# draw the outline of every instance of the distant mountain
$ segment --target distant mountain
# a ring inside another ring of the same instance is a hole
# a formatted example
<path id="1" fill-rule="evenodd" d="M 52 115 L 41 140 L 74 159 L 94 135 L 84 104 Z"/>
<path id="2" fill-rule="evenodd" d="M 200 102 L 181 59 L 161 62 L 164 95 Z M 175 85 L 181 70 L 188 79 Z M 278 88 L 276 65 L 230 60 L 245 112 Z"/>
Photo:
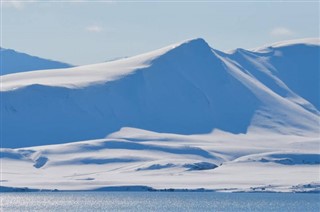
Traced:
<path id="1" fill-rule="evenodd" d="M 72 65 L 65 63 L 60 62 L 42 58 L 15 51 L 11 49 L 8 49 L 0 48 L 0 52 L 2 60 L 1 63 L 2 63 L 0 72 L 2 76 L 3 75 L 22 72 L 32 71 L 36 70 L 51 69 L 68 68 L 73 66 Z"/>
<path id="2" fill-rule="evenodd" d="M 319 76 L 319 65 L 316 59 L 320 48 L 317 41 L 309 41 L 265 47 L 260 50 L 251 51 L 239 49 L 231 53 L 226 53 L 213 49 L 202 39 L 195 39 L 173 45 L 142 55 L 110 62 L 52 71 L 36 71 L 2 76 L 2 119 L 4 123 L 2 136 L 4 147 L 18 147 L 59 143 L 100 138 L 126 127 L 138 128 L 156 132 L 182 134 L 195 134 L 208 133 L 215 129 L 233 133 L 262 132 L 273 132 L 291 135 L 299 135 L 317 133 L 319 128 L 318 81 L 313 79 Z"/>

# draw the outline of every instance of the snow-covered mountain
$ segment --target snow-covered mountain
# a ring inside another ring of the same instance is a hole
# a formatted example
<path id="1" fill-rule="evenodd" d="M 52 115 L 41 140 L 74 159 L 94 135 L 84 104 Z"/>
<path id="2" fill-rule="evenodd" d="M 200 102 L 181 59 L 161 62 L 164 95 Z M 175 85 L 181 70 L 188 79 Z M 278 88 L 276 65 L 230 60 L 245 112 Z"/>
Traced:
<path id="1" fill-rule="evenodd" d="M 124 127 L 130 127 L 159 132 L 186 134 L 195 134 L 208 133 L 215 129 L 236 133 L 245 133 L 251 130 L 274 131 L 285 134 L 301 134 L 314 132 L 318 130 L 319 113 L 316 102 L 319 95 L 318 82 L 306 80 L 302 77 L 313 78 L 319 70 L 318 63 L 313 61 L 315 49 L 319 49 L 319 45 L 307 45 L 299 44 L 281 47 L 269 47 L 260 52 L 237 50 L 230 55 L 213 49 L 202 39 L 195 39 L 131 58 L 100 64 L 50 71 L 37 71 L 7 75 L 2 77 L 2 106 L 4 126 L 3 131 L 4 147 L 19 147 L 70 142 L 75 141 L 101 138 Z M 290 76 L 290 80 L 297 83 L 290 86 L 285 83 L 288 77 L 293 62 L 307 69 L 301 69 L 306 75 Z M 302 52 L 309 52 L 311 59 L 296 59 L 296 48 L 300 48 Z M 306 93 L 306 97 L 300 96 L 298 92 Z M 302 91 L 297 85 L 299 81 L 302 85 Z M 32 138 L 25 140 L 26 136 Z M 275 66 L 273 60 L 277 61 Z"/>
<path id="2" fill-rule="evenodd" d="M 68 64 L 60 62 L 33 56 L 10 49 L 0 48 L 1 60 L 1 65 L 0 74 L 3 75 L 22 72 L 32 71 L 36 70 L 51 69 L 66 68 L 73 67 L 69 64 Z"/>
<path id="3" fill-rule="evenodd" d="M 318 172 L 320 160 L 319 147 L 319 39 L 308 39 L 283 42 L 251 50 L 238 49 L 230 52 L 223 52 L 212 48 L 202 39 L 193 39 L 138 56 L 104 63 L 51 71 L 43 70 L 1 76 L 2 146 L 2 151 L 4 186 L 69 189 L 92 189 L 114 186 L 142 185 L 157 188 L 195 188 L 224 189 L 233 191 L 258 189 L 282 191 L 317 190 L 320 184 Z M 23 172 L 23 182 L 16 177 Z M 308 174 L 296 175 L 297 170 Z M 20 166 L 21 171 L 15 169 Z"/>

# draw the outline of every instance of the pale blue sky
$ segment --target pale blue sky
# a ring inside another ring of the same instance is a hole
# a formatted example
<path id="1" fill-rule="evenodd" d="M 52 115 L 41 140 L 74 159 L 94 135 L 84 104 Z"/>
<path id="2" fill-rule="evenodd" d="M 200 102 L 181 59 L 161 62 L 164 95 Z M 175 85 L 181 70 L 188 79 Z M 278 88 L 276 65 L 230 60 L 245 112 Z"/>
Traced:
<path id="1" fill-rule="evenodd" d="M 224 2 L 140 2 L 92 2 L 44 1 L 40 2 L 12 1 L 2 0 L 2 46 L 35 55 L 79 65 L 100 62 L 119 57 L 135 55 L 165 46 L 169 44 L 192 38 L 201 37 L 205 39 L 211 47 L 222 50 L 230 50 L 238 47 L 245 48 L 251 48 L 278 41 L 290 39 L 309 37 L 319 37 L 319 2 L 273 2 L 269 1 L 259 2 L 238 2 L 234 1 Z"/>

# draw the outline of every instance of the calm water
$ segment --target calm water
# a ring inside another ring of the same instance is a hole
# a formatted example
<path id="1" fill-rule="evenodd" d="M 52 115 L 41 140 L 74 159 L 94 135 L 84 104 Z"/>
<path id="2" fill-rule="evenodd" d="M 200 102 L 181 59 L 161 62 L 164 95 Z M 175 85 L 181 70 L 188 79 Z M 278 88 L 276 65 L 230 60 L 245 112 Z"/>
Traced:
<path id="1" fill-rule="evenodd" d="M 320 211 L 320 194 L 290 194 L 264 193 L 223 193 L 201 192 L 175 192 L 173 193 L 167 192 L 100 192 L 68 192 L 64 193 L 1 193 L 1 211 L 87 211 L 180 211 L 305 211 Z"/>

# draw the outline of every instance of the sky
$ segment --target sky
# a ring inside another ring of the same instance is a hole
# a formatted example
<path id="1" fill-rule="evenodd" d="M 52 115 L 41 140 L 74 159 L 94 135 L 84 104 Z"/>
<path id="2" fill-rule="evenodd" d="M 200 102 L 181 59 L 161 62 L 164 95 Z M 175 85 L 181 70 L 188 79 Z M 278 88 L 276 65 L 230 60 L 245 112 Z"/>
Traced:
<path id="1" fill-rule="evenodd" d="M 110 60 L 122 57 L 133 56 L 185 40 L 200 37 L 205 39 L 212 48 L 225 51 L 237 48 L 252 48 L 279 41 L 300 38 L 319 37 L 319 1 L 233 1 L 105 1 L 57 1 L 44 0 L 40 1 L 28 0 L 17 1 L 7 0 L 1 0 L 1 46 L 34 55 L 77 65 L 91 64 Z"/>

